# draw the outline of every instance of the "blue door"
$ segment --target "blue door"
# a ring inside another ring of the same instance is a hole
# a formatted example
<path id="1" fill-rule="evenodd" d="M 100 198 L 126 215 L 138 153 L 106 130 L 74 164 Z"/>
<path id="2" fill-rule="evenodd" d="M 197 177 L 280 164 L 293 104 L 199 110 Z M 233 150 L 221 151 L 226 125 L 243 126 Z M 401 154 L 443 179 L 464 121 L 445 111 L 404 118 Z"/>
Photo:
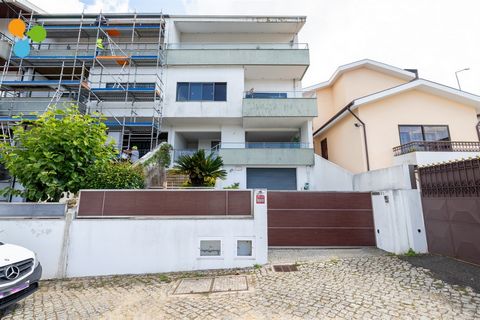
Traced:
<path id="1" fill-rule="evenodd" d="M 271 190 L 297 190 L 296 168 L 247 168 L 247 188 L 251 189 L 260 188 L 265 188 Z"/>

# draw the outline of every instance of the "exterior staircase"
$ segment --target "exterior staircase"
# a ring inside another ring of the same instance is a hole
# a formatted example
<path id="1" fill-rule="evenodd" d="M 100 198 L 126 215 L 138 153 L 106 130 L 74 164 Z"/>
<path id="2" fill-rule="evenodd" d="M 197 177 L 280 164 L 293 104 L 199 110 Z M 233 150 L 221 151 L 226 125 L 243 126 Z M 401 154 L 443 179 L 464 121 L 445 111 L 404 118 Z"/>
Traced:
<path id="1" fill-rule="evenodd" d="M 157 183 L 152 184 L 149 188 L 152 189 L 171 189 L 182 188 L 184 183 L 188 178 L 187 176 L 183 175 L 174 174 L 167 170 L 165 180 L 161 185 Z M 154 181 L 157 182 L 159 181 Z"/>
<path id="2" fill-rule="evenodd" d="M 189 178 L 187 176 L 183 175 L 174 174 L 167 171 L 166 178 L 166 188 L 169 189 L 179 188 L 183 187 L 183 183 Z"/>

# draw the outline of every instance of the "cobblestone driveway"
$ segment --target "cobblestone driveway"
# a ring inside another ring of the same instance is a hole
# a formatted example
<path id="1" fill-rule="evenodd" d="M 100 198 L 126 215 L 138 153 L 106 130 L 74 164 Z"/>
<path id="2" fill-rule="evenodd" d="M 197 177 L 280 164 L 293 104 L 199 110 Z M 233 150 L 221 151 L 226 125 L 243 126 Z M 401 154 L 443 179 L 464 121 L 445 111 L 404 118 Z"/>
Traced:
<path id="1" fill-rule="evenodd" d="M 480 319 L 480 295 L 467 288 L 452 286 L 434 278 L 424 269 L 414 267 L 396 257 L 377 255 L 362 257 L 331 258 L 308 262 L 298 265 L 299 272 L 277 273 L 265 269 L 249 271 L 249 292 L 219 293 L 175 296 L 171 294 L 181 277 L 191 277 L 208 276 L 208 274 L 188 274 L 109 277 L 43 282 L 39 292 L 7 311 L 3 319 L 44 319 L 59 318 L 86 319 L 90 318 L 119 319 L 307 319 Z"/>

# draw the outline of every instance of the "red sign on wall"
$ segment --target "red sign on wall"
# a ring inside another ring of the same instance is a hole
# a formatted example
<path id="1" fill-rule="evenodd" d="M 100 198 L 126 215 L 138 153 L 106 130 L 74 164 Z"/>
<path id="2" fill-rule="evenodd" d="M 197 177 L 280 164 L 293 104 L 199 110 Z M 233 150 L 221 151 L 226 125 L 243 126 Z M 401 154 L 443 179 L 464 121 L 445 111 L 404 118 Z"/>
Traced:
<path id="1" fill-rule="evenodd" d="M 265 196 L 261 191 L 257 193 L 256 198 L 256 204 L 265 204 Z"/>

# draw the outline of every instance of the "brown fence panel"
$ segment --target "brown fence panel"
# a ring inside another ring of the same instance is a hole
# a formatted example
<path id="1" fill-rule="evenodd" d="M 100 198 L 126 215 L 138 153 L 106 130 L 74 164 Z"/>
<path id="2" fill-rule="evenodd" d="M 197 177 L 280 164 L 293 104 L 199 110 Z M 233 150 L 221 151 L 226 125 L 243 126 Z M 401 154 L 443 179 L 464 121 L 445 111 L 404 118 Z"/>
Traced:
<path id="1" fill-rule="evenodd" d="M 109 217 L 144 216 L 207 216 L 252 215 L 252 206 L 251 191 L 247 190 L 164 190 L 83 190 L 80 194 L 80 202 L 77 216 L 82 217 Z"/>
<path id="2" fill-rule="evenodd" d="M 480 265 L 480 159 L 472 159 L 461 161 L 419 168 L 419 174 L 422 191 L 422 201 L 428 246 L 431 253 L 439 254 L 453 257 Z"/>
<path id="3" fill-rule="evenodd" d="M 268 240 L 270 246 L 375 246 L 375 241 L 373 213 L 370 193 L 336 192 L 282 192 L 268 192 Z"/>

